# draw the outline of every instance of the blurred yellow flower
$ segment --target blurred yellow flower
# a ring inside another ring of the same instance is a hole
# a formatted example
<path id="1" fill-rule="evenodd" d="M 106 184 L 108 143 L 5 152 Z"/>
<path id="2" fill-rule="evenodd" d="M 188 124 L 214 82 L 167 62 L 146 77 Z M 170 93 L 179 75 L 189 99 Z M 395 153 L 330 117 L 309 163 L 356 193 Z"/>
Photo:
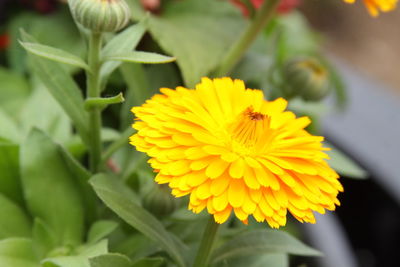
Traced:
<path id="1" fill-rule="evenodd" d="M 396 7 L 398 0 L 363 0 L 370 14 L 375 17 L 379 15 L 379 11 L 381 11 L 385 12 L 390 11 L 396 8 Z M 353 3 L 357 0 L 344 0 L 345 2 L 349 3 Z"/>
<path id="2" fill-rule="evenodd" d="M 194 91 L 181 87 L 174 89 L 161 88 L 162 94 L 158 94 L 141 106 L 132 109 L 138 120 L 133 126 L 138 132 L 130 138 L 130 143 L 140 151 L 147 153 L 152 158 L 148 161 L 157 172 L 156 181 L 161 184 L 168 183 L 174 196 L 179 197 L 190 194 L 189 210 L 198 213 L 205 209 L 213 215 L 217 223 L 224 223 L 233 211 L 239 220 L 246 223 L 250 214 L 259 222 L 267 221 L 271 227 L 277 228 L 286 224 L 287 210 L 301 222 L 315 222 L 313 211 L 324 213 L 325 209 L 334 210 L 336 205 L 340 204 L 337 198 L 338 192 L 343 190 L 336 172 L 330 168 L 325 161 L 328 157 L 323 151 L 328 149 L 322 148 L 323 137 L 313 136 L 303 129 L 311 122 L 307 117 L 297 118 L 291 111 L 285 111 L 288 102 L 281 98 L 274 101 L 265 101 L 263 91 L 246 89 L 243 81 L 228 78 L 214 79 L 203 78 Z"/>

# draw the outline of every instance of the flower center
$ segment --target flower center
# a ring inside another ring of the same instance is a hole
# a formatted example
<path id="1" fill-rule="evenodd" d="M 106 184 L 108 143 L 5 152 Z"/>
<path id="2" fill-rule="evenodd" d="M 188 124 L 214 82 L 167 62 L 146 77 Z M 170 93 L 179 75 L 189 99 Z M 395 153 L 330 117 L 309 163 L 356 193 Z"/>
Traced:
<path id="1" fill-rule="evenodd" d="M 270 127 L 270 117 L 266 115 L 259 112 L 255 112 L 252 106 L 249 106 L 245 111 L 238 115 L 234 122 L 228 127 L 230 131 L 233 143 L 233 149 L 240 154 L 251 154 L 257 151 L 263 150 L 270 142 L 272 138 L 272 130 Z"/>

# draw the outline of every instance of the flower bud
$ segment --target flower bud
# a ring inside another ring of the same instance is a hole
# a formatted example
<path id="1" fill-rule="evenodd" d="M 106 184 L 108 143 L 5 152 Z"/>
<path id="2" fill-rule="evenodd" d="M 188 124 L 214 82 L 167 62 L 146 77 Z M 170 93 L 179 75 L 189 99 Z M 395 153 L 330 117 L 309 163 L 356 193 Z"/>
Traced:
<path id="1" fill-rule="evenodd" d="M 174 197 L 171 195 L 169 187 L 165 185 L 160 185 L 156 184 L 152 189 L 143 199 L 143 206 L 148 210 L 155 216 L 160 218 L 170 214 L 176 209 L 176 203 Z"/>
<path id="2" fill-rule="evenodd" d="M 325 69 L 323 65 L 313 58 L 296 58 L 286 63 L 283 70 L 283 78 L 285 83 L 284 90 L 286 97 L 290 97 L 299 96 L 307 101 L 316 101 L 320 100 L 326 96 L 330 89 L 330 84 L 327 70 Z"/>
<path id="3" fill-rule="evenodd" d="M 131 16 L 131 12 L 129 7 L 124 0 L 68 0 L 69 5 L 73 16 L 76 21 L 86 28 L 91 30 L 95 32 L 114 32 L 118 31 L 127 25 L 129 21 Z"/>

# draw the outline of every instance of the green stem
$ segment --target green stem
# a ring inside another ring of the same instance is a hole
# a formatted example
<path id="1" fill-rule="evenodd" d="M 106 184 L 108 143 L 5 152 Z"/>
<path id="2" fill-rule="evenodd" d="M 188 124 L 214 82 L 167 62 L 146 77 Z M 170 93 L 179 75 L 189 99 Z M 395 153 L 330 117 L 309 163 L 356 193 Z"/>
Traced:
<path id="1" fill-rule="evenodd" d="M 89 42 L 88 61 L 90 71 L 87 72 L 87 98 L 95 98 L 100 97 L 100 69 L 101 65 L 100 58 L 100 54 L 102 46 L 102 34 L 93 32 L 92 31 Z M 101 116 L 101 108 L 94 108 L 89 111 L 89 127 L 90 135 L 89 160 L 90 170 L 95 174 L 98 170 L 101 157 L 101 127 L 102 123 Z"/>
<path id="2" fill-rule="evenodd" d="M 197 254 L 193 267 L 207 267 L 209 262 L 210 253 L 211 253 L 215 238 L 218 230 L 219 224 L 216 223 L 213 217 L 214 216 L 210 216 L 209 220 L 205 229 L 201 243 L 199 248 Z"/>
<path id="3" fill-rule="evenodd" d="M 117 140 L 116 140 L 107 148 L 102 157 L 101 163 L 103 164 L 117 151 L 122 147 L 127 144 L 129 137 L 136 131 L 131 127 L 127 127 L 129 128 L 125 130 Z"/>
<path id="4" fill-rule="evenodd" d="M 238 40 L 231 48 L 227 53 L 220 66 L 216 71 L 214 76 L 219 77 L 227 75 L 242 57 L 247 50 L 256 38 L 259 33 L 267 24 L 272 18 L 274 14 L 274 12 L 280 1 L 281 0 L 269 0 L 264 2 L 258 11 L 255 18 L 251 23 L 246 30 Z"/>

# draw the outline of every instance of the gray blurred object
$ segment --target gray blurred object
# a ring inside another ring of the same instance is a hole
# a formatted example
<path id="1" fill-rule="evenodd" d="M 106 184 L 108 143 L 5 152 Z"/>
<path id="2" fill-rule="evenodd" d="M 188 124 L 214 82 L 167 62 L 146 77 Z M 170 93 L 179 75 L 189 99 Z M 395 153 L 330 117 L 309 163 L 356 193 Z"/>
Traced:
<path id="1" fill-rule="evenodd" d="M 328 139 L 339 147 L 343 151 L 362 165 L 389 194 L 400 204 L 400 96 L 392 95 L 390 91 L 381 84 L 359 74 L 354 70 L 339 62 L 337 65 L 348 87 L 349 105 L 343 113 L 333 113 L 324 117 L 323 126 L 323 130 Z"/>
<path id="2" fill-rule="evenodd" d="M 381 84 L 366 77 L 342 63 L 334 60 L 348 88 L 349 105 L 343 113 L 333 113 L 324 117 L 323 124 L 324 135 L 335 145 L 362 165 L 371 175 L 376 183 L 382 186 L 392 198 L 400 204 L 400 96 L 395 96 Z M 355 267 L 359 266 L 346 234 L 340 222 L 334 212 L 321 216 L 317 216 L 317 225 L 305 225 L 305 230 L 313 246 L 321 250 L 325 255 L 317 260 L 318 266 L 325 267 Z"/>
<path id="3" fill-rule="evenodd" d="M 322 257 L 316 258 L 317 266 L 322 267 L 358 267 L 354 254 L 350 245 L 349 244 L 346 234 L 340 222 L 334 213 L 329 213 L 329 212 L 323 215 L 319 214 L 315 214 L 317 222 L 316 224 L 304 224 L 305 231 L 313 247 L 317 248 L 324 254 Z"/>

